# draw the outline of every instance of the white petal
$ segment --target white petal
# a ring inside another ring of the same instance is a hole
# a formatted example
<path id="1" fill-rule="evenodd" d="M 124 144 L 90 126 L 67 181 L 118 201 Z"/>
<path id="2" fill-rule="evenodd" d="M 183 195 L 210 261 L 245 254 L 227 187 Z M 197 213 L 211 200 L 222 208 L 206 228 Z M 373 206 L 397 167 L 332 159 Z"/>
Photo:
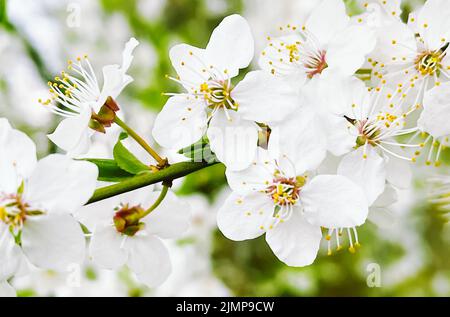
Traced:
<path id="1" fill-rule="evenodd" d="M 0 297 L 17 297 L 15 289 L 7 282 L 5 281 L 0 281 Z"/>
<path id="2" fill-rule="evenodd" d="M 375 224 L 379 227 L 383 229 L 393 228 L 398 220 L 398 218 L 388 209 L 384 207 L 372 207 L 374 208 L 370 208 L 370 211 L 368 216 L 368 220 Z"/>
<path id="3" fill-rule="evenodd" d="M 369 53 L 374 49 L 376 42 L 375 33 L 370 28 L 362 26 L 352 25 L 336 35 L 331 41 L 328 48 L 326 58 L 328 66 L 329 66 L 327 70 L 336 70 L 342 74 L 348 76 L 352 75 L 363 65 L 367 55 Z"/>
<path id="4" fill-rule="evenodd" d="M 99 98 L 94 109 L 96 111 L 100 110 L 100 107 L 104 104 L 106 100 L 110 95 L 113 99 L 117 98 L 124 88 L 133 81 L 133 78 L 125 73 L 119 65 L 113 64 L 115 65 L 107 65 L 103 67 L 102 71 L 104 80 L 102 90 Z"/>
<path id="5" fill-rule="evenodd" d="M 223 19 L 223 21 L 214 29 L 206 49 L 206 56 L 208 61 L 221 72 L 227 71 L 230 77 L 233 77 L 237 75 L 240 69 L 247 67 L 250 63 L 254 54 L 254 42 L 250 27 L 245 19 L 241 15 L 234 14 Z"/>
<path id="6" fill-rule="evenodd" d="M 228 238 L 235 241 L 241 241 L 256 238 L 263 234 L 269 223 L 271 222 L 274 208 L 273 202 L 266 194 L 258 192 L 243 196 L 233 193 L 232 193 L 218 212 L 217 217 L 218 226 L 221 232 Z"/>
<path id="7" fill-rule="evenodd" d="M 133 54 L 134 49 L 140 44 L 135 38 L 131 38 L 126 44 L 124 50 L 122 54 L 122 65 L 120 66 L 115 64 L 113 65 L 108 65 L 103 67 L 103 85 L 101 93 L 94 111 L 98 111 L 105 102 L 108 97 L 117 98 L 124 88 L 133 81 L 132 77 L 126 74 L 129 68 L 134 57 Z"/>
<path id="8" fill-rule="evenodd" d="M 447 123 L 450 122 L 450 83 L 448 82 L 434 88 L 426 93 L 424 99 L 424 108 L 418 121 L 418 126 L 421 130 L 431 134 L 434 138 L 450 135 L 450 125 Z"/>
<path id="9" fill-rule="evenodd" d="M 214 152 L 219 161 L 225 164 L 228 169 L 235 170 L 242 170 L 248 167 L 255 157 L 257 148 L 258 136 L 258 128 L 255 123 L 241 118 L 238 112 L 231 110 L 219 109 L 213 116 L 210 122 L 207 134 L 210 144 L 212 152 Z"/>
<path id="10" fill-rule="evenodd" d="M 163 202 L 148 216 L 143 219 L 145 223 L 145 230 L 150 233 L 164 239 L 169 239 L 181 237 L 189 228 L 190 215 L 191 213 L 189 205 L 177 197 L 173 192 L 169 190 Z M 151 193 L 150 197 L 153 202 L 155 202 L 160 193 L 159 191 Z"/>
<path id="11" fill-rule="evenodd" d="M 32 264 L 40 268 L 51 269 L 61 271 L 67 270 L 70 265 L 77 264 L 81 264 L 84 259 L 85 251 L 85 240 L 84 235 L 79 224 L 72 216 L 63 214 L 53 214 L 51 215 L 29 217 L 25 222 L 22 234 L 22 247 L 25 254 Z"/>
<path id="12" fill-rule="evenodd" d="M 300 109 L 288 119 L 278 126 L 274 126 L 270 135 L 269 150 L 272 154 L 279 158 L 287 158 L 295 167 L 296 175 L 300 175 L 307 171 L 310 171 L 318 167 L 325 158 L 327 150 L 327 140 L 322 126 L 315 113 L 307 108 Z"/>
<path id="13" fill-rule="evenodd" d="M 387 160 L 386 167 L 386 180 L 391 184 L 400 189 L 406 189 L 412 186 L 412 177 L 411 163 L 408 161 L 391 156 L 389 156 Z"/>
<path id="14" fill-rule="evenodd" d="M 159 239 L 153 236 L 141 236 L 137 235 L 127 240 L 127 247 L 129 254 L 128 267 L 136 274 L 138 279 L 149 287 L 155 287 L 161 285 L 168 277 L 171 271 L 171 264 L 169 255 L 167 249 Z"/>
<path id="15" fill-rule="evenodd" d="M 7 119 L 3 118 L 0 118 L 0 152 L 1 160 L 10 163 L 14 165 L 18 175 L 23 178 L 29 176 L 33 170 L 37 162 L 36 155 L 36 147 L 33 141 L 24 133 L 11 127 Z"/>
<path id="16" fill-rule="evenodd" d="M 387 207 L 397 202 L 398 200 L 398 191 L 396 188 L 389 184 L 387 184 L 384 191 L 373 204 L 373 207 Z"/>
<path id="17" fill-rule="evenodd" d="M 448 1 L 444 0 L 427 0 L 418 13 L 417 20 L 418 31 L 431 51 L 437 50 L 443 47 L 444 44 L 450 40 L 450 8 L 448 5 Z M 444 42 L 441 41 L 445 38 Z"/>
<path id="18" fill-rule="evenodd" d="M 272 39 L 268 46 L 264 48 L 263 52 L 260 56 L 259 65 L 262 70 L 280 79 L 285 78 L 288 82 L 295 83 L 298 87 L 304 84 L 307 78 L 304 67 L 300 64 L 293 60 L 291 61 L 291 52 L 289 49 L 293 45 L 298 47 L 298 42 L 302 42 L 303 38 L 298 34 L 290 34 L 288 35 Z"/>
<path id="19" fill-rule="evenodd" d="M 372 205 L 373 203 L 379 196 L 384 191 L 386 178 L 386 168 L 384 159 L 378 155 L 372 146 L 368 145 L 366 152 L 367 158 L 363 158 L 364 147 L 361 147 L 344 156 L 338 168 L 338 174 L 345 176 L 361 187 L 364 191 L 369 205 Z"/>
<path id="20" fill-rule="evenodd" d="M 336 33 L 343 29 L 349 24 L 350 20 L 346 13 L 344 2 L 340 0 L 323 0 L 312 12 L 306 23 L 306 30 L 311 33 L 320 44 L 322 46 L 326 45 Z"/>
<path id="21" fill-rule="evenodd" d="M 273 76 L 273 75 L 264 71 L 252 71 L 232 90 L 231 94 L 232 98 L 236 101 L 239 106 L 239 112 L 243 118 L 263 123 L 279 122 L 283 120 L 295 110 L 299 107 L 300 103 L 298 88 L 296 84 L 289 80 Z"/>
<path id="22" fill-rule="evenodd" d="M 170 98 L 162 110 L 158 115 L 155 121 L 152 133 L 157 142 L 164 147 L 174 149 L 179 149 L 191 145 L 200 139 L 206 130 L 207 118 L 204 103 L 200 101 L 189 100 L 181 96 L 176 96 Z"/>
<path id="23" fill-rule="evenodd" d="M 352 125 L 344 118 L 332 115 L 334 116 L 328 116 L 324 118 L 323 126 L 325 126 L 327 130 L 327 147 L 329 152 L 336 156 L 340 156 L 352 151 L 356 143 L 356 136 L 357 134 L 356 127 Z"/>
<path id="24" fill-rule="evenodd" d="M 227 169 L 226 174 L 227 182 L 232 190 L 240 194 L 249 194 L 249 193 L 265 189 L 268 183 L 272 180 L 276 167 L 273 161 L 269 156 L 268 152 L 258 147 L 257 155 L 251 165 L 247 169 L 240 171 L 234 171 Z"/>
<path id="25" fill-rule="evenodd" d="M 91 116 L 91 108 L 86 107 L 79 115 L 64 119 L 52 134 L 48 135 L 48 138 L 59 147 L 65 151 L 71 156 L 77 156 L 86 153 L 89 148 L 89 140 L 90 132 L 89 123 Z"/>
<path id="26" fill-rule="evenodd" d="M 368 207 L 364 192 L 361 188 L 347 178 L 339 175 L 320 175 L 313 178 L 302 190 L 300 198 L 304 208 L 305 215 L 310 223 L 328 228 L 341 228 L 358 226 L 364 223 L 368 214 Z"/>
<path id="27" fill-rule="evenodd" d="M 9 230 L 8 226 L 0 222 L 0 260 L 1 258 L 0 267 L 0 281 L 9 279 L 15 275 L 19 270 L 23 260 L 23 255 L 20 247 L 16 244 L 14 239 Z"/>
<path id="28" fill-rule="evenodd" d="M 134 49 L 139 45 L 139 41 L 137 41 L 133 36 L 125 45 L 124 52 L 123 50 L 122 57 L 122 64 L 121 68 L 124 73 L 128 70 L 134 57 L 133 54 Z"/>
<path id="29" fill-rule="evenodd" d="M 289 266 L 300 267 L 309 265 L 313 263 L 317 255 L 320 245 L 322 234 L 320 227 L 312 225 L 300 214 L 299 210 L 295 210 L 290 218 L 286 221 L 277 225 L 271 230 L 267 231 L 266 236 L 266 240 L 272 250 L 279 259 Z"/>
<path id="30" fill-rule="evenodd" d="M 102 268 L 111 269 L 118 269 L 126 263 L 128 256 L 127 250 L 123 247 L 126 237 L 117 232 L 114 226 L 110 224 L 111 225 L 98 226 L 93 233 L 90 244 L 89 251 L 90 256 L 94 262 Z"/>
<path id="31" fill-rule="evenodd" d="M 180 80 L 185 88 L 189 91 L 192 89 L 197 89 L 203 83 L 209 79 L 210 75 L 208 68 L 210 67 L 210 63 L 206 59 L 205 54 L 205 50 L 185 44 L 180 44 L 171 48 L 169 55 L 173 66 L 177 73 Z"/>
<path id="32" fill-rule="evenodd" d="M 0 192 L 9 193 L 16 193 L 20 185 L 21 180 L 13 163 L 8 160 L 4 160 L 0 159 Z"/>
<path id="33" fill-rule="evenodd" d="M 24 195 L 29 203 L 36 208 L 42 208 L 46 211 L 53 212 L 64 212 L 69 213 L 74 212 L 86 203 L 92 195 L 96 187 L 98 173 L 98 169 L 94 164 L 84 161 L 76 161 L 62 155 L 54 154 L 47 157 L 39 161 L 35 170 L 26 184 Z"/>

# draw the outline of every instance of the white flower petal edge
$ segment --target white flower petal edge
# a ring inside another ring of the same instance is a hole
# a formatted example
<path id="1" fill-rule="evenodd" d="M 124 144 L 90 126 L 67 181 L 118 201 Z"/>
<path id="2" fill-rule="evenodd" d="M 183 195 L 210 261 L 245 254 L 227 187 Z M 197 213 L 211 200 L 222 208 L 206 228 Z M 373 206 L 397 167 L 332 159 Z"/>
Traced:
<path id="1" fill-rule="evenodd" d="M 169 98 L 163 109 L 157 116 L 152 132 L 152 134 L 156 141 L 162 146 L 168 148 L 179 149 L 190 145 L 201 139 L 205 132 L 207 127 L 207 115 L 204 106 L 201 101 L 196 101 L 194 102 L 182 96 L 176 96 Z"/>
<path id="2" fill-rule="evenodd" d="M 300 267 L 309 265 L 313 263 L 319 250 L 322 233 L 320 227 L 312 225 L 299 213 L 294 213 L 288 221 L 281 223 L 266 233 L 266 240 L 275 255 L 282 261 L 289 266 Z"/>
<path id="3" fill-rule="evenodd" d="M 136 274 L 137 278 L 149 287 L 156 287 L 162 284 L 170 274 L 172 270 L 172 268 L 168 250 L 160 239 L 154 236 L 137 236 L 133 239 L 127 241 L 129 252 L 129 256 L 128 265 L 132 271 Z"/>
<path id="4" fill-rule="evenodd" d="M 125 87 L 133 81 L 132 77 L 126 74 L 129 68 L 134 57 L 133 54 L 134 49 L 140 44 L 135 38 L 131 38 L 125 45 L 124 50 L 122 54 L 122 65 L 108 65 L 103 68 L 103 79 L 104 79 L 102 91 L 100 96 L 98 100 L 98 105 L 103 105 L 108 97 L 116 98 L 122 91 Z"/>
<path id="5" fill-rule="evenodd" d="M 98 226 L 94 229 L 89 248 L 89 252 L 90 256 L 94 262 L 103 268 L 110 269 L 118 269 L 126 263 L 128 258 L 128 253 L 124 245 L 126 242 L 124 238 L 117 232 L 112 223 L 107 225 Z"/>
<path id="6" fill-rule="evenodd" d="M 258 126 L 253 122 L 241 118 L 238 114 L 233 112 L 225 113 L 225 110 L 219 109 L 211 119 L 207 133 L 212 152 L 214 152 L 217 158 L 226 165 L 229 170 L 242 170 L 248 167 L 256 155 L 258 139 Z"/>
<path id="7" fill-rule="evenodd" d="M 438 138 L 450 135 L 450 91 L 450 82 L 446 82 L 430 90 L 425 96 L 424 101 L 424 109 L 418 121 L 418 125 L 421 130 L 430 134 L 435 138 Z"/>
<path id="8" fill-rule="evenodd" d="M 327 151 L 327 137 L 324 131 L 322 123 L 312 110 L 306 107 L 301 109 L 294 114 L 286 121 L 279 125 L 273 126 L 268 149 L 272 157 L 284 158 L 288 158 L 290 164 L 294 165 L 297 175 L 316 169 L 322 162 L 325 158 Z"/>
<path id="9" fill-rule="evenodd" d="M 206 59 L 220 71 L 222 72 L 226 70 L 230 72 L 230 76 L 233 77 L 237 75 L 240 69 L 247 67 L 253 58 L 254 52 L 254 41 L 250 27 L 245 19 L 241 15 L 234 14 L 223 19 L 223 21 L 214 30 L 205 51 Z"/>
<path id="10" fill-rule="evenodd" d="M 313 178 L 302 190 L 301 201 L 303 205 L 305 216 L 309 222 L 317 226 L 322 226 L 330 229 L 343 228 L 349 228 L 362 225 L 366 220 L 368 213 L 368 205 L 363 190 L 349 179 L 343 176 L 335 175 L 320 175 Z"/>
<path id="11" fill-rule="evenodd" d="M 223 234 L 228 238 L 235 241 L 241 241 L 256 238 L 264 234 L 265 230 L 272 219 L 273 207 L 273 202 L 269 199 L 267 195 L 260 193 L 254 193 L 243 196 L 236 193 L 232 193 L 218 212 L 217 217 L 217 221 L 218 227 Z"/>
<path id="12" fill-rule="evenodd" d="M 386 176 L 386 163 L 384 159 L 376 153 L 372 146 L 368 146 L 366 153 L 366 158 L 363 157 L 363 153 L 364 149 L 362 147 L 344 156 L 339 165 L 337 173 L 350 179 L 362 188 L 364 191 L 369 205 L 372 205 L 375 201 L 383 192 L 385 188 Z"/>
<path id="13" fill-rule="evenodd" d="M 31 263 L 41 268 L 52 269 L 60 271 L 67 271 L 70 265 L 83 263 L 85 252 L 85 240 L 83 232 L 80 225 L 72 216 L 63 214 L 51 214 L 51 215 L 31 217 L 25 222 L 22 234 L 22 247 L 25 254 Z"/>
<path id="14" fill-rule="evenodd" d="M 36 147 L 32 140 L 27 135 L 22 132 L 12 128 L 8 120 L 4 118 L 0 118 L 0 176 L 0 192 L 3 191 L 8 192 L 15 191 L 20 184 L 17 183 L 18 180 L 23 179 L 29 176 L 35 167 L 37 161 L 36 154 Z M 11 165 L 15 165 L 17 167 L 11 170 Z"/>
<path id="15" fill-rule="evenodd" d="M 24 194 L 24 199 L 36 207 L 41 207 L 49 212 L 64 213 L 72 213 L 76 211 L 87 202 L 96 188 L 96 180 L 98 176 L 98 170 L 96 166 L 89 162 L 72 160 L 66 156 L 57 154 L 53 154 L 39 161 L 36 168 L 27 181 Z"/>
<path id="16" fill-rule="evenodd" d="M 281 78 L 276 77 L 261 70 L 249 72 L 241 82 L 232 90 L 231 94 L 232 98 L 236 101 L 239 106 L 239 112 L 245 119 L 265 123 L 276 123 L 284 120 L 300 106 L 300 101 L 299 90 L 295 82 Z"/>
<path id="17" fill-rule="evenodd" d="M 85 153 L 88 151 L 90 144 L 89 138 L 92 133 L 88 127 L 90 119 L 93 111 L 88 107 L 85 107 L 78 115 L 66 118 L 59 124 L 54 132 L 48 135 L 48 138 L 61 149 L 67 152 L 68 156 L 75 157 Z"/>

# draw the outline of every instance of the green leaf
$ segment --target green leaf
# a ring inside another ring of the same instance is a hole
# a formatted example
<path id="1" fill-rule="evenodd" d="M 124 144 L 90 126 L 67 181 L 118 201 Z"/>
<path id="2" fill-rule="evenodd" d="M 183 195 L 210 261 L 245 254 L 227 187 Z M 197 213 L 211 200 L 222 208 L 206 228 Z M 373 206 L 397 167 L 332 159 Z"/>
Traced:
<path id="1" fill-rule="evenodd" d="M 122 144 L 121 140 L 123 140 L 129 136 L 127 134 L 121 133 L 118 141 L 114 147 L 113 152 L 114 158 L 120 168 L 132 174 L 138 174 L 145 171 L 149 171 L 149 167 L 143 163 L 138 159 Z"/>
<path id="2" fill-rule="evenodd" d="M 120 168 L 116 161 L 109 159 L 85 159 L 85 160 L 95 164 L 99 170 L 99 175 L 98 180 L 108 182 L 120 182 L 124 180 L 128 179 L 134 176 L 134 175 Z"/>
<path id="3" fill-rule="evenodd" d="M 189 158 L 194 162 L 202 162 L 213 163 L 218 161 L 215 155 L 211 150 L 208 139 L 205 137 L 197 142 L 189 146 L 178 151 L 178 153 L 183 155 Z"/>
<path id="4" fill-rule="evenodd" d="M 8 23 L 7 14 L 7 5 L 6 0 L 0 0 L 0 24 L 6 24 Z"/>

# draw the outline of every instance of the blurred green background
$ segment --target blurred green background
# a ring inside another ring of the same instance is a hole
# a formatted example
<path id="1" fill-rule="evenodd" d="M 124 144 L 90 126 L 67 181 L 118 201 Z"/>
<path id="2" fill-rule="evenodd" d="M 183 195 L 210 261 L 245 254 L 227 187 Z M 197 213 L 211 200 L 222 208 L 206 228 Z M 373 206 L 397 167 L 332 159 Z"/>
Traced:
<path id="1" fill-rule="evenodd" d="M 57 118 L 49 117 L 37 110 L 37 97 L 31 100 L 28 95 L 30 90 L 45 91 L 45 83 L 59 70 L 64 69 L 64 61 L 86 51 L 97 67 L 120 58 L 122 47 L 129 36 L 135 36 L 142 44 L 130 71 L 137 81 L 126 89 L 125 100 L 139 109 L 156 114 L 165 103 L 166 97 L 161 96 L 161 92 L 175 92 L 180 88 L 165 78 L 165 74 L 174 74 L 168 58 L 168 50 L 172 45 L 182 42 L 201 47 L 206 45 L 211 32 L 224 16 L 234 13 L 240 13 L 247 17 L 254 30 L 257 49 L 264 45 L 264 37 L 277 28 L 279 22 L 289 23 L 292 4 L 308 0 L 291 1 L 237 0 L 153 0 L 47 1 L 0 0 L 0 69 L 0 115 L 9 118 L 17 128 L 24 130 L 38 142 L 41 155 L 55 150 L 46 140 L 45 135 L 54 128 Z M 424 180 L 429 171 L 418 167 L 414 188 L 402 194 L 400 203 L 395 208 L 395 223 L 383 227 L 369 222 L 358 230 L 362 246 L 355 255 L 345 249 L 328 257 L 324 246 L 315 264 L 304 268 L 290 268 L 277 260 L 262 238 L 246 242 L 235 242 L 228 240 L 212 226 L 202 239 L 213 239 L 207 250 L 208 267 L 230 295 L 251 296 L 450 296 L 450 233 L 446 212 L 426 203 L 427 187 Z M 188 176 L 176 189 L 184 197 L 203 195 L 208 203 L 207 211 L 213 215 L 226 187 L 223 166 L 217 165 Z M 418 5 L 421 1 L 403 1 L 403 18 Z M 145 295 L 146 291 L 131 282 L 127 295 Z M 360 7 L 358 1 L 346 1 L 350 14 L 357 14 Z M 380 267 L 380 287 L 372 287 L 371 282 Z M 22 289 L 22 296 L 40 294 L 28 286 Z M 86 269 L 86 274 L 94 280 L 96 274 Z M 152 124 L 144 122 L 142 130 L 147 131 Z M 24 68 L 23 73 L 15 70 L 17 64 Z M 79 19 L 70 20 L 75 13 L 79 13 Z M 180 245 L 198 242 L 185 240 Z"/>

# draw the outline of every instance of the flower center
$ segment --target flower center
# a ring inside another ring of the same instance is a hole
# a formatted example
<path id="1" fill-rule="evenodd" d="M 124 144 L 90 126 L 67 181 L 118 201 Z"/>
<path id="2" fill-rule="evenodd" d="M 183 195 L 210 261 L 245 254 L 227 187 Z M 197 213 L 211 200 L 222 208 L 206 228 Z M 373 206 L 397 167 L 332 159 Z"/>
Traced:
<path id="1" fill-rule="evenodd" d="M 231 92 L 233 88 L 230 82 L 226 80 L 211 80 L 200 85 L 200 92 L 203 96 L 209 108 L 213 109 L 222 108 L 233 110 L 237 110 L 238 106 L 236 102 L 231 98 Z"/>
<path id="2" fill-rule="evenodd" d="M 29 216 L 34 216 L 43 214 L 45 212 L 35 209 L 31 208 L 29 204 L 23 201 L 21 193 L 17 194 L 4 194 L 0 193 L 0 221 L 8 225 L 13 232 L 18 233 L 22 228 L 24 223 Z"/>
<path id="3" fill-rule="evenodd" d="M 319 51 L 315 53 L 308 56 L 305 61 L 304 66 L 306 68 L 306 72 L 308 76 L 308 78 L 312 79 L 315 75 L 323 73 L 321 72 L 328 67 L 326 60 L 326 52 L 324 51 Z"/>
<path id="4" fill-rule="evenodd" d="M 271 184 L 267 187 L 266 192 L 272 199 L 276 206 L 282 207 L 295 205 L 298 201 L 300 196 L 301 187 L 303 187 L 306 182 L 306 178 L 302 176 L 295 178 L 289 178 L 276 174 Z"/>
<path id="5" fill-rule="evenodd" d="M 87 54 L 82 57 L 78 57 L 75 61 L 68 60 L 68 72 L 62 71 L 60 76 L 56 76 L 53 81 L 48 82 L 50 96 L 47 100 L 39 99 L 38 102 L 47 107 L 53 112 L 64 117 L 71 117 L 80 113 L 83 108 L 88 104 L 97 102 L 100 95 L 100 88 L 94 71 L 88 59 Z"/>
<path id="6" fill-rule="evenodd" d="M 117 208 L 119 210 L 115 214 L 113 218 L 114 225 L 117 231 L 122 234 L 129 236 L 134 236 L 138 232 L 144 228 L 145 224 L 139 220 L 141 220 L 145 211 L 141 206 L 136 206 L 130 207 L 126 204 L 121 206 Z"/>
<path id="7" fill-rule="evenodd" d="M 441 62 L 445 54 L 440 50 L 433 52 L 424 52 L 417 57 L 415 62 L 416 68 L 423 76 L 436 74 L 438 77 L 440 74 L 440 70 L 442 66 Z"/>

